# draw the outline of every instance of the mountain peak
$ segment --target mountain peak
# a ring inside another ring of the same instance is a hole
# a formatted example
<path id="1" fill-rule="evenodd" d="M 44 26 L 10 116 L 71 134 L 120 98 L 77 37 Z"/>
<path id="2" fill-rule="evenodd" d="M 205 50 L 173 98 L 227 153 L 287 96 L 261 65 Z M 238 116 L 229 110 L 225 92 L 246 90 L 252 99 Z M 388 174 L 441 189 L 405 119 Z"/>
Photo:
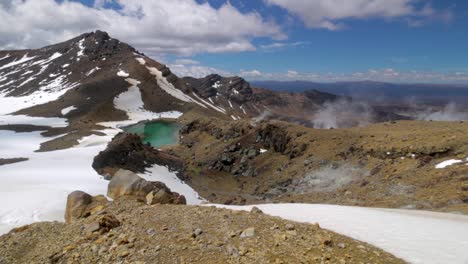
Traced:
<path id="1" fill-rule="evenodd" d="M 106 41 L 104 40 L 109 40 L 111 38 L 109 34 L 106 32 L 98 30 L 97 30 L 94 32 L 89 33 L 89 35 L 94 36 L 97 40 Z"/>

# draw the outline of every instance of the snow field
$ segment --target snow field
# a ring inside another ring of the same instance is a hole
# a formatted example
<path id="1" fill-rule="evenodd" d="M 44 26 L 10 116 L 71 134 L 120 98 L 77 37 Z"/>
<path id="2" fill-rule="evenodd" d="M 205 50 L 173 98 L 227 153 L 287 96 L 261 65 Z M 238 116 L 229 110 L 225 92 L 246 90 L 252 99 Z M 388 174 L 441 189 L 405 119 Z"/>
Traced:
<path id="1" fill-rule="evenodd" d="M 66 108 L 65 108 L 61 110 L 61 114 L 64 115 L 66 115 L 71 112 L 77 109 L 75 106 L 71 106 Z"/>
<path id="2" fill-rule="evenodd" d="M 468 264 L 468 216 L 421 211 L 415 211 L 353 207 L 315 204 L 264 204 L 266 205 L 255 205 L 265 213 L 274 216 L 293 221 L 307 223 L 318 223 L 321 227 L 352 238 L 371 244 L 407 261 L 416 264 Z M 253 206 L 237 206 L 213 205 L 222 208 L 250 211 Z"/>

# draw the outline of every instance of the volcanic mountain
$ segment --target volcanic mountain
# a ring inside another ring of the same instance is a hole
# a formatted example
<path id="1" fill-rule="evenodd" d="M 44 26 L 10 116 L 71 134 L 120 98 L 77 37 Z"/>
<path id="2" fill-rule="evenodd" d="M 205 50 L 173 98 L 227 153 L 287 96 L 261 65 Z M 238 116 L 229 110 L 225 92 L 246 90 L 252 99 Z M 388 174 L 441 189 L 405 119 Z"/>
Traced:
<path id="1" fill-rule="evenodd" d="M 27 114 L 36 116 L 63 117 L 70 119 L 72 123 L 91 121 L 96 122 L 126 119 L 125 110 L 115 106 L 114 99 L 123 93 L 128 91 L 130 87 L 138 87 L 132 95 L 139 98 L 125 98 L 137 101 L 142 100 L 141 110 L 156 112 L 175 111 L 187 111 L 194 108 L 226 114 L 231 112 L 237 114 L 235 110 L 226 110 L 211 103 L 202 98 L 176 76 L 165 66 L 143 55 L 128 45 L 110 37 L 107 33 L 98 31 L 94 33 L 88 33 L 62 43 L 35 50 L 11 51 L 0 51 L 0 71 L 1 77 L 0 88 L 3 95 L 22 98 L 29 108 L 17 109 L 17 114 Z M 245 92 L 236 90 L 236 94 Z"/>
<path id="2" fill-rule="evenodd" d="M 251 87 L 249 83 L 240 77 L 224 77 L 217 75 L 210 75 L 200 79 L 189 77 L 179 78 L 166 66 L 137 51 L 132 47 L 113 38 L 104 32 L 98 31 L 91 33 L 87 33 L 62 43 L 34 50 L 0 51 L 0 95 L 8 99 L 0 114 L 6 114 L 66 118 L 69 123 L 66 129 L 56 130 L 54 134 L 69 132 L 68 137 L 94 129 L 102 122 L 142 119 L 151 119 L 151 114 L 172 111 L 185 113 L 192 112 L 205 116 L 214 116 L 224 119 L 235 120 L 247 117 L 253 117 L 265 113 L 273 117 L 310 125 L 310 116 L 317 111 L 323 103 L 343 99 L 335 95 L 314 91 L 299 93 L 281 93 Z M 385 118 L 376 118 L 376 121 L 403 118 L 396 115 L 383 115 Z"/>

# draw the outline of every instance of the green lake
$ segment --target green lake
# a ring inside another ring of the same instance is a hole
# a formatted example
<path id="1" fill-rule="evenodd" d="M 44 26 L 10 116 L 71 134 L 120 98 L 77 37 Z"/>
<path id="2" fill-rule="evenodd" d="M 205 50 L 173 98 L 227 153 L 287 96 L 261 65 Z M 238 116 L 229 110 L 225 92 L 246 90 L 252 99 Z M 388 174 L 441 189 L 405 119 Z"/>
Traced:
<path id="1" fill-rule="evenodd" d="M 159 148 L 163 146 L 170 145 L 178 143 L 179 137 L 179 132 L 181 125 L 177 123 L 173 122 L 165 121 L 156 121 L 154 122 L 140 123 L 129 127 L 125 129 L 125 132 L 139 135 L 142 137 L 144 144 L 148 143 L 155 148 Z"/>

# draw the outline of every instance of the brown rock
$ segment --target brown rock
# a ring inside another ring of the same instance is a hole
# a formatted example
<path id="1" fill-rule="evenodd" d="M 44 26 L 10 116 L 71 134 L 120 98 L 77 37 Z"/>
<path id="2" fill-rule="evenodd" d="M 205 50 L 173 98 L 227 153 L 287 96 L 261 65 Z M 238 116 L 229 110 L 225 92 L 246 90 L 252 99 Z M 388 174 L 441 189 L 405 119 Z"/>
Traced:
<path id="1" fill-rule="evenodd" d="M 152 191 L 147 194 L 146 198 L 146 202 L 148 205 L 161 204 L 167 204 L 171 202 L 172 196 L 171 198 L 172 195 L 165 190 L 163 189 L 161 189 L 157 191 Z"/>
<path id="2" fill-rule="evenodd" d="M 114 228 L 119 227 L 121 223 L 120 222 L 115 216 L 111 215 L 105 215 L 99 219 L 99 225 L 103 231 L 103 232 L 107 232 Z"/>
<path id="3" fill-rule="evenodd" d="M 67 202 L 65 215 L 65 219 L 66 223 L 71 223 L 81 218 L 87 217 L 98 212 L 103 210 L 105 205 L 108 203 L 108 200 L 102 195 L 94 197 L 84 192 L 80 191 L 75 191 L 70 194 L 67 198 Z"/>
<path id="4" fill-rule="evenodd" d="M 254 214 L 263 214 L 263 211 L 257 207 L 254 206 L 251 210 L 250 212 Z"/>
<path id="5" fill-rule="evenodd" d="M 256 235 L 255 228 L 251 227 L 246 229 L 241 233 L 240 237 L 243 238 L 254 237 Z"/>
<path id="6" fill-rule="evenodd" d="M 107 195 L 115 200 L 120 197 L 129 196 L 134 197 L 140 200 L 146 201 L 146 203 L 150 205 L 157 204 L 186 204 L 185 197 L 169 190 L 164 183 L 147 181 L 130 171 L 124 170 L 118 170 L 109 183 Z"/>
<path id="7" fill-rule="evenodd" d="M 84 216 L 87 208 L 91 203 L 92 201 L 92 196 L 84 192 L 80 191 L 75 191 L 68 195 L 66 208 L 65 219 L 66 223 L 70 223 Z"/>
<path id="8" fill-rule="evenodd" d="M 116 199 L 123 196 L 133 196 L 141 198 L 145 198 L 148 193 L 152 191 L 157 190 L 164 188 L 168 188 L 162 183 L 158 182 L 149 182 L 140 177 L 134 173 L 130 171 L 121 169 L 113 176 L 108 186 L 108 190 L 107 195 L 112 198 Z"/>
<path id="9" fill-rule="evenodd" d="M 99 223 L 95 222 L 91 223 L 86 229 L 86 233 L 89 234 L 93 234 L 91 233 L 95 232 L 99 231 L 101 227 L 100 227 Z"/>

